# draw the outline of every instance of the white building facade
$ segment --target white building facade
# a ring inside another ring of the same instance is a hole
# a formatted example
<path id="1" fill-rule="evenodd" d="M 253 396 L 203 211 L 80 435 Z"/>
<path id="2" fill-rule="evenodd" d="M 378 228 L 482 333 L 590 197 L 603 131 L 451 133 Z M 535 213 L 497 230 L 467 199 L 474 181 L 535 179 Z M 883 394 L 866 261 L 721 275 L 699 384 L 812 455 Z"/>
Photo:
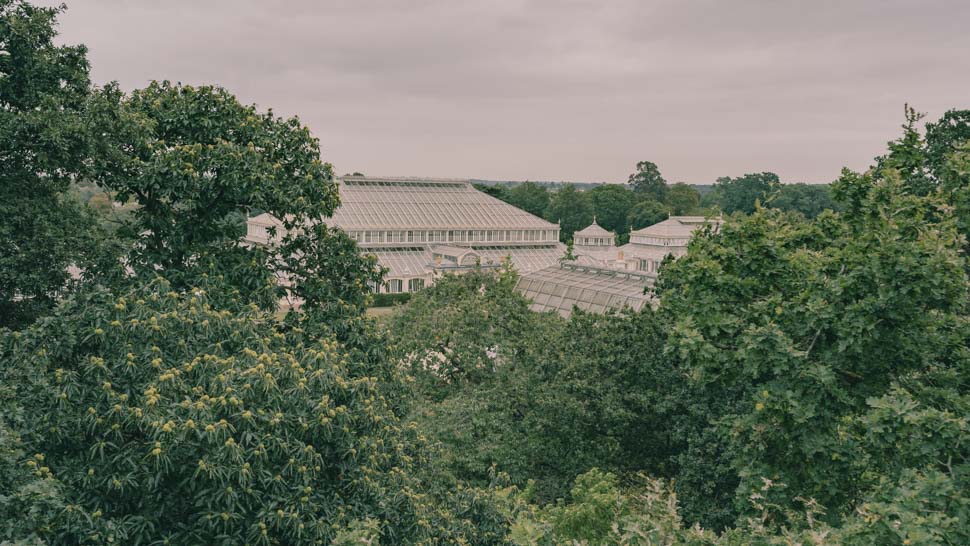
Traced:
<path id="1" fill-rule="evenodd" d="M 593 224 L 573 234 L 573 254 L 578 264 L 590 266 L 602 266 L 620 269 L 627 269 L 620 257 L 615 241 L 615 234 L 598 225 L 594 216 Z"/>
<path id="2" fill-rule="evenodd" d="M 668 256 L 676 258 L 686 254 L 689 241 L 696 231 L 706 226 L 718 226 L 721 220 L 690 216 L 674 216 L 656 224 L 631 232 L 630 243 L 616 247 L 615 236 L 594 222 L 586 228 L 574 233 L 573 253 L 575 260 L 567 261 L 536 271 L 523 274 L 515 289 L 532 301 L 531 308 L 536 311 L 555 311 L 565 317 L 575 308 L 600 313 L 628 307 L 638 312 L 651 300 L 650 289 L 653 285 L 661 263 Z"/>
<path id="3" fill-rule="evenodd" d="M 720 225 L 721 220 L 717 218 L 710 219 L 700 216 L 673 216 L 668 219 L 644 228 L 631 232 L 629 243 L 619 247 L 620 260 L 626 264 L 626 268 L 649 273 L 657 273 L 661 262 L 668 256 L 676 258 L 686 254 L 688 244 L 695 231 L 709 225 L 716 227 Z"/>
<path id="4" fill-rule="evenodd" d="M 475 189 L 469 181 L 414 178 L 343 177 L 338 183 L 341 204 L 330 219 L 323 219 L 329 226 L 340 228 L 356 241 L 362 252 L 375 255 L 387 272 L 384 285 L 373 287 L 375 291 L 387 293 L 413 292 L 432 284 L 437 277 L 446 273 L 457 273 L 476 268 L 499 268 L 507 260 L 522 274 L 557 264 L 566 249 L 559 241 L 559 226 L 544 220 Z M 256 244 L 272 244 L 268 229 L 272 227 L 282 230 L 279 220 L 267 214 L 248 218 L 246 240 Z"/>
<path id="5" fill-rule="evenodd" d="M 721 222 L 721 218 L 707 218 L 699 216 L 673 216 L 665 220 L 647 227 L 631 232 L 629 243 L 616 247 L 614 233 L 608 231 L 597 224 L 594 217 L 592 225 L 574 233 L 573 253 L 578 264 L 644 272 L 654 274 L 658 272 L 661 263 L 668 256 L 676 258 L 686 254 L 689 241 L 696 231 L 706 226 L 718 227 Z"/>

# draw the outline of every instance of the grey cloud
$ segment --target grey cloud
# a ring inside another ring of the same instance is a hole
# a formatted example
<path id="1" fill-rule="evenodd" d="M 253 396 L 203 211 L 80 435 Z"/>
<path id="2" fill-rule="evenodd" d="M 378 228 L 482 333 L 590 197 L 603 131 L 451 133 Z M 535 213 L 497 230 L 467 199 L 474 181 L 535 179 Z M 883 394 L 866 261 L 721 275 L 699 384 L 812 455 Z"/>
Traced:
<path id="1" fill-rule="evenodd" d="M 246 101 L 301 117 L 321 139 L 325 157 L 342 172 L 521 179 L 624 180 L 639 159 L 656 161 L 669 179 L 704 183 L 718 176 L 773 169 L 789 181 L 830 182 L 844 165 L 862 169 L 898 132 L 904 101 L 936 116 L 951 107 L 969 107 L 970 71 L 970 3 L 961 0 L 753 1 L 477 1 L 417 0 L 412 1 L 106 0 L 69 0 L 69 11 L 61 19 L 62 40 L 88 44 L 96 81 L 117 80 L 129 90 L 156 79 L 224 85 Z"/>

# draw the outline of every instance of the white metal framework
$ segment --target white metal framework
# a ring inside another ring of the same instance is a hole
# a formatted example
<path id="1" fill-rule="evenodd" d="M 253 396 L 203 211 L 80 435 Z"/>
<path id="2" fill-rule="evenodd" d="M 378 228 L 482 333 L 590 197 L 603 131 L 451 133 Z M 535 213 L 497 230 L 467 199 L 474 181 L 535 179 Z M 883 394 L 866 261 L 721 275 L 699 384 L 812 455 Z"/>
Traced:
<path id="1" fill-rule="evenodd" d="M 476 268 L 498 268 L 508 259 L 521 274 L 555 264 L 566 250 L 559 242 L 559 226 L 544 220 L 477 190 L 466 180 L 446 179 L 346 177 L 338 181 L 341 204 L 330 219 L 324 219 L 328 225 L 340 228 L 356 241 L 362 250 L 375 255 L 388 272 L 384 286 L 373 288 L 383 292 L 411 292 L 433 283 L 437 275 Z M 281 229 L 279 221 L 266 213 L 249 219 L 247 226 L 247 241 L 262 244 L 272 244 L 269 228 Z"/>
<path id="2" fill-rule="evenodd" d="M 612 247 L 615 243 L 615 234 L 598 225 L 594 216 L 593 223 L 585 228 L 574 233 L 573 237 L 574 245 L 578 247 Z"/>
<path id="3" fill-rule="evenodd" d="M 466 180 L 439 180 L 404 178 L 382 178 L 346 177 L 338 182 L 341 204 L 331 219 L 334 224 L 349 233 L 357 231 L 399 229 L 420 231 L 441 230 L 473 231 L 478 230 L 502 231 L 511 230 L 545 231 L 540 240 L 558 241 L 558 226 L 477 190 Z"/>
<path id="4" fill-rule="evenodd" d="M 655 275 L 638 272 L 574 264 L 564 262 L 559 265 L 550 267 L 522 275 L 516 286 L 516 290 L 532 301 L 530 308 L 536 311 L 554 311 L 567 318 L 575 307 L 592 312 L 602 313 L 611 310 L 619 310 L 625 307 L 639 310 L 649 303 L 651 298 L 646 292 L 655 279 Z"/>
<path id="5" fill-rule="evenodd" d="M 709 225 L 717 227 L 722 220 L 699 217 L 672 217 L 664 221 L 631 233 L 631 242 L 620 247 L 615 247 L 613 235 L 595 223 L 574 234 L 574 250 L 575 260 L 522 275 L 515 289 L 532 301 L 531 308 L 537 311 L 555 311 L 567 317 L 575 307 L 597 313 L 628 307 L 638 311 L 652 299 L 644 290 L 653 285 L 660 264 L 667 256 L 678 257 L 686 253 L 689 241 L 696 230 Z"/>
<path id="6" fill-rule="evenodd" d="M 665 221 L 631 232 L 629 243 L 618 248 L 625 262 L 633 269 L 656 274 L 663 259 L 669 255 L 676 258 L 686 254 L 688 244 L 695 231 L 709 225 L 716 227 L 721 223 L 720 217 L 710 219 L 700 216 L 672 216 Z"/>

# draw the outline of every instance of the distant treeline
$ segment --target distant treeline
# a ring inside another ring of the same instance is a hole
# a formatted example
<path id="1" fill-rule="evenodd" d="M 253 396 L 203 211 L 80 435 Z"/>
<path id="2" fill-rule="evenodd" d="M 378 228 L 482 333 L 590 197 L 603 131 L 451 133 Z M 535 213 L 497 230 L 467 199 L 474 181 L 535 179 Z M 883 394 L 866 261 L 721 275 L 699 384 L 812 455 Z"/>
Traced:
<path id="1" fill-rule="evenodd" d="M 602 183 L 472 181 L 478 189 L 522 209 L 560 225 L 562 242 L 570 241 L 574 232 L 596 222 L 605 228 L 616 233 L 620 245 L 628 240 L 630 232 L 657 223 L 673 215 L 691 215 L 712 216 L 737 212 L 752 213 L 758 206 L 798 212 L 812 219 L 825 210 L 838 210 L 831 196 L 829 185 L 794 183 L 782 184 L 779 177 L 772 172 L 752 173 L 737 177 L 719 177 L 715 184 L 697 185 L 682 183 L 668 184 L 654 162 L 639 162 L 626 184 Z"/>
<path id="2" fill-rule="evenodd" d="M 469 179 L 474 184 L 480 186 L 502 186 L 510 188 L 526 183 L 532 183 L 553 191 L 557 190 L 566 185 L 573 185 L 578 189 L 583 191 L 590 190 L 596 187 L 611 184 L 608 182 L 582 182 L 560 181 L 500 181 L 476 179 Z"/>

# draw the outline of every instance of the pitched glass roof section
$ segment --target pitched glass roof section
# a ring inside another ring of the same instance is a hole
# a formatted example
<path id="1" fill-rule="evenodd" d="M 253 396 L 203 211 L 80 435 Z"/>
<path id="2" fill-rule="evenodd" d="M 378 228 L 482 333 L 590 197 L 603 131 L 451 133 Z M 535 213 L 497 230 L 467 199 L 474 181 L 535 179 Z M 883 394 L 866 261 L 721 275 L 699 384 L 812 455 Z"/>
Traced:
<path id="1" fill-rule="evenodd" d="M 698 229 L 708 224 L 715 225 L 720 224 L 720 219 L 716 218 L 708 219 L 702 216 L 671 216 L 671 217 L 653 225 L 631 232 L 631 238 L 642 237 L 669 237 L 688 238 Z"/>
<path id="2" fill-rule="evenodd" d="M 602 266 L 610 263 L 619 261 L 619 252 L 617 247 L 611 245 L 598 247 L 594 246 L 585 246 L 577 245 L 574 249 L 573 253 L 576 258 L 575 262 L 580 265 L 597 265 Z"/>
<path id="3" fill-rule="evenodd" d="M 322 219 L 327 225 L 341 229 L 357 242 L 361 252 L 373 254 L 387 270 L 387 279 L 406 279 L 421 278 L 430 283 L 438 273 L 459 272 L 477 267 L 485 269 L 498 268 L 509 259 L 520 274 L 555 265 L 565 253 L 565 246 L 558 241 L 559 226 L 532 215 L 475 189 L 467 180 L 447 179 L 346 177 L 338 181 L 341 203 L 332 217 Z M 267 229 L 275 226 L 282 234 L 282 225 L 278 219 L 264 213 L 248 219 L 246 241 L 258 244 L 273 244 Z"/>
<path id="4" fill-rule="evenodd" d="M 558 226 L 544 220 L 477 190 L 466 180 L 438 180 L 434 179 L 346 177 L 338 181 L 341 204 L 327 223 L 347 231 L 374 229 L 526 229 L 559 230 Z"/>
<path id="5" fill-rule="evenodd" d="M 612 238 L 613 234 L 596 223 L 595 216 L 593 222 L 593 223 L 585 228 L 574 233 L 574 238 L 579 237 L 607 237 Z"/>
<path id="6" fill-rule="evenodd" d="M 419 248 L 411 248 L 409 249 L 382 249 L 368 250 L 367 253 L 375 255 L 378 259 L 379 264 L 388 269 L 387 278 L 396 278 L 419 277 L 425 275 L 429 266 L 432 262 L 432 256 L 430 250 Z"/>
<path id="7" fill-rule="evenodd" d="M 603 313 L 609 310 L 617 310 L 628 307 L 638 311 L 650 302 L 651 297 L 644 293 L 646 288 L 654 283 L 655 275 L 642 272 L 626 271 L 565 263 L 522 275 L 516 286 L 516 290 L 533 302 L 530 308 L 538 312 L 555 311 L 566 318 L 570 315 L 574 306 L 592 312 Z"/>
<path id="8" fill-rule="evenodd" d="M 482 264 L 495 264 L 500 265 L 510 257 L 513 265 L 520 274 L 528 273 L 555 265 L 565 255 L 565 246 L 560 243 L 552 246 L 516 247 L 504 249 L 493 247 L 476 247 L 476 251 L 482 258 Z"/>

